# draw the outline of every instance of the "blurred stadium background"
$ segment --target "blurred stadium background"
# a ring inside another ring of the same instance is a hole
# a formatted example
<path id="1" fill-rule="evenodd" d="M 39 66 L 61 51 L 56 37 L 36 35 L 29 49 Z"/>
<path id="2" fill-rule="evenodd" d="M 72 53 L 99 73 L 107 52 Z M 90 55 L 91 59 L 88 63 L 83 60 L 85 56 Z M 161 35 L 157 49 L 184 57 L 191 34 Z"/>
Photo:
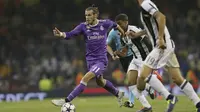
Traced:
<path id="1" fill-rule="evenodd" d="M 142 27 L 139 17 L 139 9 L 136 0 L 0 0 L 0 102 L 27 101 L 31 99 L 42 100 L 45 98 L 60 97 L 66 96 L 79 82 L 82 77 L 86 72 L 84 41 L 80 36 L 70 40 L 58 39 L 52 35 L 52 30 L 55 26 L 64 31 L 68 31 L 74 28 L 78 24 L 84 20 L 84 9 L 93 4 L 99 7 L 100 13 L 100 18 L 110 18 L 112 21 L 116 15 L 120 13 L 125 13 L 129 16 L 130 24 Z M 200 93 L 199 85 L 200 73 L 200 44 L 200 0 L 154 0 L 157 5 L 160 9 L 167 17 L 167 23 L 172 37 L 176 43 L 176 53 L 177 53 L 183 75 L 190 81 L 197 92 Z M 113 61 L 109 56 L 109 66 L 104 76 L 121 89 L 127 91 L 127 88 L 123 86 L 126 82 L 124 73 L 121 68 L 119 61 Z M 88 96 L 109 95 L 105 90 L 97 87 L 95 81 L 91 81 L 82 96 Z M 163 82 L 169 90 L 176 94 L 182 94 L 180 90 L 172 83 L 171 83 L 165 70 L 162 70 Z M 12 112 L 7 110 L 0 110 L 0 112 Z M 4 105 L 4 103 L 0 103 L 0 105 Z M 108 110 L 111 111 L 118 111 L 116 110 Z M 86 107 L 90 108 L 89 105 Z M 21 112 L 20 110 L 16 112 Z"/>

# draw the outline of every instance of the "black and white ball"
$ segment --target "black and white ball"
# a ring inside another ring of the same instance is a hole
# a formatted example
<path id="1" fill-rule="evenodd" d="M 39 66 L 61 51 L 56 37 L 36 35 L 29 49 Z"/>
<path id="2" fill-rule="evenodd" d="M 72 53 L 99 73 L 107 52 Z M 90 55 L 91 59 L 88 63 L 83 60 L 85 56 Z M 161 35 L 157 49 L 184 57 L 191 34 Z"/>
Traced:
<path id="1" fill-rule="evenodd" d="M 75 105 L 74 105 L 71 103 L 67 103 L 63 104 L 61 108 L 61 112 L 75 112 Z"/>

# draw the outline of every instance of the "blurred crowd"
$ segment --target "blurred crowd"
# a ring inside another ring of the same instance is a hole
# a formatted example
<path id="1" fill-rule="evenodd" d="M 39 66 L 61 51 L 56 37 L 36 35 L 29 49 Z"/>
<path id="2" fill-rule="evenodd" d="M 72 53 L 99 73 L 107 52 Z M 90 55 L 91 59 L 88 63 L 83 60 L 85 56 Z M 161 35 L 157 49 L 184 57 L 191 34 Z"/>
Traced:
<path id="1" fill-rule="evenodd" d="M 139 17 L 139 8 L 136 0 L 0 0 L 0 91 L 24 91 L 28 89 L 37 90 L 39 82 L 43 79 L 47 79 L 51 80 L 53 84 L 53 88 L 65 87 L 70 86 L 75 84 L 77 78 L 77 74 L 81 73 L 84 74 L 87 70 L 85 62 L 85 46 L 83 38 L 79 36 L 69 40 L 60 39 L 53 36 L 52 29 L 56 27 L 63 31 L 68 31 L 74 28 L 78 24 L 84 20 L 84 9 L 94 4 L 99 7 L 100 13 L 100 18 L 110 18 L 112 21 L 116 15 L 120 13 L 125 13 L 129 16 L 130 24 L 136 25 L 141 27 L 141 23 Z M 192 80 L 193 76 L 199 79 L 200 67 L 200 45 L 198 44 L 200 41 L 200 0 L 161 0 L 163 1 L 154 0 L 160 9 L 167 17 L 168 30 L 170 30 L 171 36 L 175 41 L 176 45 L 176 50 L 184 77 L 188 77 L 189 80 Z M 115 71 L 121 68 L 119 61 L 112 61 L 109 56 L 110 64 L 104 76 L 117 83 L 118 81 L 115 77 L 119 76 L 120 79 L 123 79 L 122 72 L 118 73 L 121 75 L 110 75 Z M 188 75 L 188 71 L 192 71 L 194 75 Z"/>

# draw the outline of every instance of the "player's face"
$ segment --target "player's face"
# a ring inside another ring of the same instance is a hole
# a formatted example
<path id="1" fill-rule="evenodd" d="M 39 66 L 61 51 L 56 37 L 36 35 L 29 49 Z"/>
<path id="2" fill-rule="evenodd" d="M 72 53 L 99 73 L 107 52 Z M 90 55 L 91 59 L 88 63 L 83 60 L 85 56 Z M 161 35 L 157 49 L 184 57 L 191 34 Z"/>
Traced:
<path id="1" fill-rule="evenodd" d="M 93 10 L 86 10 L 85 13 L 86 23 L 89 24 L 93 24 L 93 23 L 96 18 L 96 14 L 93 13 Z"/>
<path id="2" fill-rule="evenodd" d="M 117 23 L 121 28 L 126 29 L 128 25 L 128 21 L 124 21 L 121 20 L 117 21 Z"/>

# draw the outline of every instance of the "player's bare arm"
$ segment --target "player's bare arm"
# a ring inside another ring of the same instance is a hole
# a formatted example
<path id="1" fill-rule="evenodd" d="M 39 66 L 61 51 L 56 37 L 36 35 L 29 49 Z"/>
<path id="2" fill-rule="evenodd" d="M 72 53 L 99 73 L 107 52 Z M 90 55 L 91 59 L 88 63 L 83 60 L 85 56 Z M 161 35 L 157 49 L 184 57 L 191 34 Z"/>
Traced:
<path id="1" fill-rule="evenodd" d="M 156 11 L 153 16 L 155 17 L 158 24 L 158 30 L 159 28 L 158 33 L 158 37 L 159 35 L 158 39 L 159 37 L 158 44 L 159 48 L 164 49 L 166 48 L 165 43 L 163 38 L 164 34 L 164 31 L 166 23 L 166 19 L 165 15 L 160 12 L 161 11 Z"/>
<path id="2" fill-rule="evenodd" d="M 134 33 L 136 32 L 130 31 L 126 32 L 125 35 L 132 39 L 134 39 L 142 36 L 147 34 L 148 33 L 144 30 L 143 30 L 139 32 Z"/>

